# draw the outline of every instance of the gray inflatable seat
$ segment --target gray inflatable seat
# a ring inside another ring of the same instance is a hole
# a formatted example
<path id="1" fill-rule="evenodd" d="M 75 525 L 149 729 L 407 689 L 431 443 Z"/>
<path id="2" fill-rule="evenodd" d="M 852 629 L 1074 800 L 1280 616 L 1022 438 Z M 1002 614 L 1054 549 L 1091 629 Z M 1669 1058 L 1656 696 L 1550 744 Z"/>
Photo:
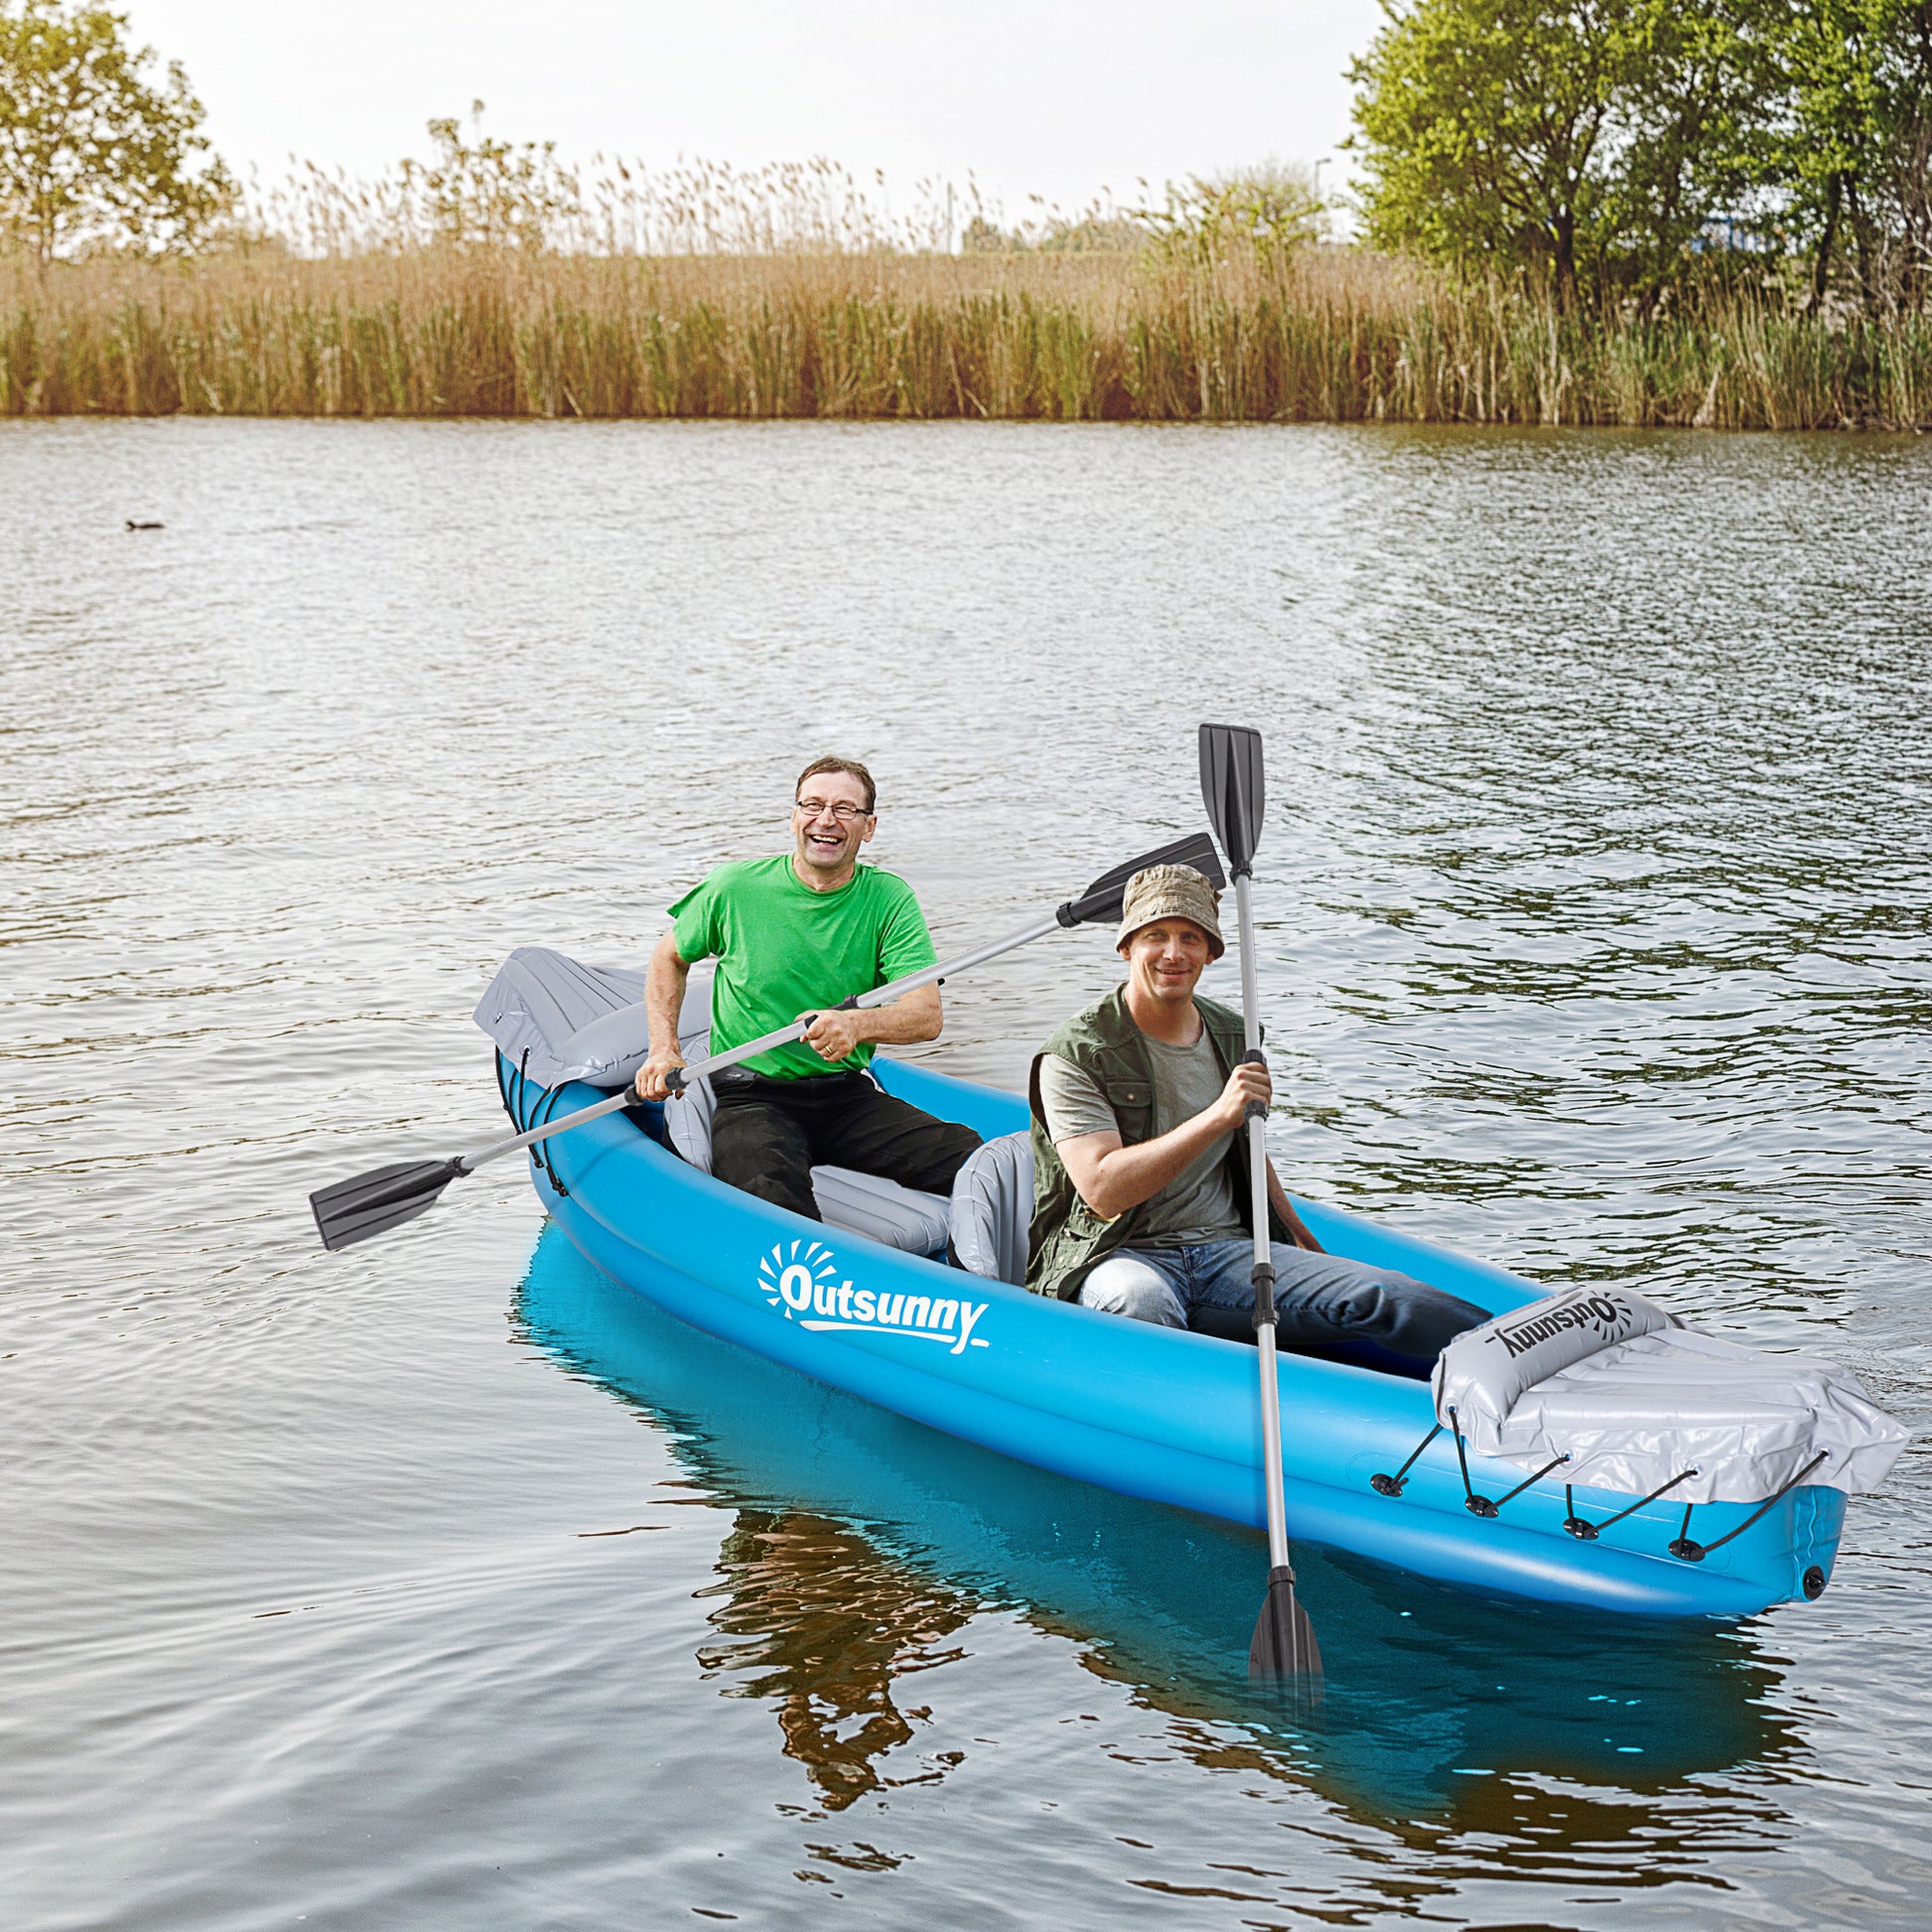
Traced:
<path id="1" fill-rule="evenodd" d="M 575 1079 L 613 1090 L 631 1081 L 646 1056 L 648 1039 L 644 974 L 621 968 L 587 966 L 551 948 L 518 947 L 491 980 L 473 1017 L 514 1066 L 527 1066 L 528 1076 L 542 1086 L 553 1088 Z M 692 975 L 680 1021 L 680 1035 L 704 1032 L 709 1028 L 710 974 Z"/>
<path id="2" fill-rule="evenodd" d="M 961 1266 L 977 1275 L 1019 1286 L 1025 1283 L 1029 1252 L 1029 1231 L 1034 1202 L 1034 1167 L 1030 1133 L 1021 1131 L 986 1142 L 964 1164 L 954 1181 L 949 1214 L 951 1246 Z"/>
<path id="3" fill-rule="evenodd" d="M 817 1166 L 810 1173 L 815 1198 L 826 1224 L 858 1232 L 886 1246 L 928 1257 L 943 1254 L 948 1237 L 948 1206 L 943 1196 L 906 1187 L 886 1177 L 828 1166 Z"/>
<path id="4" fill-rule="evenodd" d="M 1533 1471 L 1565 1458 L 1564 1480 L 1642 1496 L 1670 1487 L 1673 1504 L 1761 1503 L 1801 1482 L 1860 1493 L 1877 1489 L 1910 1440 L 1910 1430 L 1874 1406 L 1860 1381 L 1834 1363 L 1798 1355 L 1767 1353 L 1685 1326 L 1669 1311 L 1629 1290 L 1592 1285 L 1564 1291 L 1510 1310 L 1456 1336 L 1441 1352 L 1434 1374 L 1438 1418 L 1449 1424 L 1451 1406 L 1469 1444 Z"/>
<path id="5" fill-rule="evenodd" d="M 664 1104 L 665 1124 L 672 1147 L 685 1162 L 709 1173 L 711 1170 L 711 1138 L 715 1099 L 710 1080 L 701 1078 L 687 1087 L 680 1096 Z M 699 1063 L 709 1053 L 709 988 L 707 984 L 704 1011 L 695 1016 L 689 990 L 680 1018 L 680 1049 L 687 1064 Z M 696 1018 L 697 1030 L 688 1031 Z"/>
<path id="6" fill-rule="evenodd" d="M 476 1011 L 475 1019 L 515 1065 L 527 1062 L 529 1076 L 545 1087 L 575 1079 L 614 1089 L 633 1078 L 647 1054 L 648 1034 L 643 975 L 626 969 L 589 967 L 551 948 L 518 948 L 495 976 Z M 884 1177 L 820 1166 L 811 1171 L 814 1193 L 825 1221 L 903 1251 L 929 1256 L 944 1252 L 948 1236 L 948 1204 L 943 1196 L 911 1190 Z M 710 1173 L 714 1098 L 709 1080 L 700 1080 L 664 1108 L 671 1146 L 688 1164 Z M 688 1064 L 701 1061 L 710 1049 L 711 974 L 702 969 L 691 974 L 679 1020 L 680 1047 Z"/>
<path id="7" fill-rule="evenodd" d="M 948 1237 L 948 1202 L 938 1195 L 908 1188 L 882 1176 L 829 1166 L 816 1166 L 810 1175 L 819 1210 L 827 1224 L 857 1232 L 890 1247 L 921 1255 L 936 1255 L 944 1251 Z M 709 1080 L 698 1080 L 679 1099 L 666 1103 L 665 1116 L 672 1147 L 688 1164 L 710 1173 L 715 1102 Z M 681 1035 L 680 1044 L 688 1062 L 699 1062 L 709 1050 L 709 1027 L 704 1034 Z"/>

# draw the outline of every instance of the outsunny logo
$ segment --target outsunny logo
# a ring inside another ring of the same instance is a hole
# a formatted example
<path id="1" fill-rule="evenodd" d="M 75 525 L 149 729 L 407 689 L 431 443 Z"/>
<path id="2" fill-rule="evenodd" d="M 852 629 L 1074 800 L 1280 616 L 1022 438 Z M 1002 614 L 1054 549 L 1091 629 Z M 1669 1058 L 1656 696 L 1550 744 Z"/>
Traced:
<path id="1" fill-rule="evenodd" d="M 1511 1359 L 1566 1330 L 1594 1326 L 1605 1341 L 1621 1339 L 1620 1329 L 1635 1316 L 1633 1311 L 1605 1292 L 1582 1293 L 1564 1300 L 1526 1321 L 1497 1327 L 1490 1339 L 1501 1341 Z"/>
<path id="2" fill-rule="evenodd" d="M 957 1299 L 857 1290 L 849 1279 L 842 1279 L 833 1252 L 821 1241 L 778 1242 L 759 1263 L 759 1285 L 772 1307 L 810 1330 L 885 1332 L 940 1341 L 954 1355 L 990 1344 L 972 1331 L 991 1304 Z"/>

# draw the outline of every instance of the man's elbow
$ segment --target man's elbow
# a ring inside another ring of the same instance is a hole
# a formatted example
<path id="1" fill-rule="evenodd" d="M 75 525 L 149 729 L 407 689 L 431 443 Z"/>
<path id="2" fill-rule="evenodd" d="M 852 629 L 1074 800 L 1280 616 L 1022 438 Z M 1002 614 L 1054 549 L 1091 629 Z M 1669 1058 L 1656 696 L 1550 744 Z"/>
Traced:
<path id="1" fill-rule="evenodd" d="M 1075 1179 L 1075 1191 L 1090 1213 L 1103 1222 L 1110 1222 L 1117 1218 L 1128 1203 L 1117 1202 L 1103 1176 L 1096 1176 L 1084 1183 Z"/>

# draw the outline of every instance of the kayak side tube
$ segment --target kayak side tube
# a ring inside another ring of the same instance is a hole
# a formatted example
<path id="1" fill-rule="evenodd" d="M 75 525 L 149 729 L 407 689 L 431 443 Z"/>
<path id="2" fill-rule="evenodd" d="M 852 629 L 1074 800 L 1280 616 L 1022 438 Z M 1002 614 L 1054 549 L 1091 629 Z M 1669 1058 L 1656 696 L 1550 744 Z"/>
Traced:
<path id="1" fill-rule="evenodd" d="M 617 1114 L 556 1138 L 532 1169 L 540 1196 L 576 1245 L 605 1272 L 696 1327 L 934 1429 L 1111 1490 L 1261 1528 L 1265 1519 L 1255 1353 L 1247 1346 L 1100 1314 L 903 1253 L 774 1207 L 696 1171 Z M 1466 1496 L 1505 1498 L 1527 1473 L 1497 1458 L 1467 1457 L 1468 1491 L 1447 1431 L 1416 1456 L 1397 1495 L 1378 1493 L 1369 1478 L 1398 1469 L 1436 1423 L 1426 1384 L 1285 1353 L 1279 1365 L 1290 1532 L 1467 1588 L 1646 1615 L 1740 1615 L 1806 1592 L 1805 1572 L 1828 1576 L 1845 1504 L 1837 1490 L 1798 1488 L 1699 1564 L 1668 1555 L 1684 1514 L 1665 1499 L 1636 1508 L 1587 1542 L 1563 1527 L 1571 1512 L 1601 1522 L 1628 1508 L 1631 1497 L 1579 1489 L 1569 1506 L 1560 1480 L 1529 1485 L 1489 1517 L 1468 1510 Z M 1407 1272 L 1496 1311 L 1539 1298 L 1535 1284 L 1332 1208 L 1296 1206 L 1330 1251 Z M 1021 1099 L 899 1062 L 880 1064 L 881 1081 L 912 1102 L 992 1136 L 1026 1124 Z M 1709 1546 L 1751 1513 L 1739 1505 L 1699 1508 L 1697 1537 Z M 559 1114 L 600 1097 L 575 1086 L 543 1103 Z"/>

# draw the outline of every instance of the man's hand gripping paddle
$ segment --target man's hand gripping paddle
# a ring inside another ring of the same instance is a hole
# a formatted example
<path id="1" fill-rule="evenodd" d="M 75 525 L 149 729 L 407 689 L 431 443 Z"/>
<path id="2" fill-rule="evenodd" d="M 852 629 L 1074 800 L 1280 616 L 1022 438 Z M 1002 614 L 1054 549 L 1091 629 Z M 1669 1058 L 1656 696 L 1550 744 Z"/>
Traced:
<path id="1" fill-rule="evenodd" d="M 325 1248 L 338 1251 L 414 1218 L 432 1206 L 451 1181 L 475 1172 L 479 1166 L 637 1102 L 629 1086 L 610 1098 L 544 1125 L 447 1161 L 395 1164 L 315 1191 L 310 1197 Z M 879 1007 L 921 987 L 955 976 L 1059 928 L 1120 919 L 1126 884 L 1138 871 L 1160 864 L 1187 865 L 1205 874 L 1218 889 L 1224 882 L 1211 839 L 1198 833 L 1116 866 L 1048 914 L 1009 936 L 841 1003 L 846 1009 Z M 817 1015 L 809 1015 L 791 1025 L 671 1074 L 673 1090 L 803 1036 Z"/>
<path id="2" fill-rule="evenodd" d="M 1269 1231 L 1265 1106 L 1256 1101 L 1249 1106 L 1250 1181 L 1255 1257 L 1252 1269 L 1262 1416 L 1262 1455 L 1270 1562 L 1268 1589 L 1252 1638 L 1248 1662 L 1251 1681 L 1320 1680 L 1321 1666 L 1313 1630 L 1297 1596 L 1286 1525 L 1273 1269 Z M 1265 799 L 1262 741 L 1257 731 L 1243 727 L 1203 724 L 1199 731 L 1201 784 L 1208 815 L 1226 855 L 1236 894 L 1246 1059 L 1261 1061 L 1251 864 L 1262 826 Z"/>

